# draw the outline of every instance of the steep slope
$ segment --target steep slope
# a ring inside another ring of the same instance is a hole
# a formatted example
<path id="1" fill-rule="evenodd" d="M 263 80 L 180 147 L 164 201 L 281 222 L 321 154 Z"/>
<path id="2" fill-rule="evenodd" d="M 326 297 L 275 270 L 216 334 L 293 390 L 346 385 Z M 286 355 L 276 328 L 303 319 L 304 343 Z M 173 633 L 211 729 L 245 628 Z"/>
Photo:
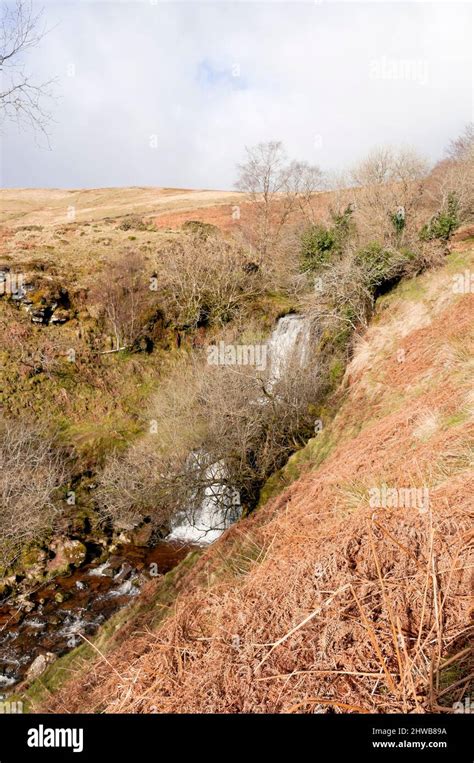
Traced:
<path id="1" fill-rule="evenodd" d="M 357 346 L 339 393 L 339 412 L 280 475 L 282 486 L 296 476 L 293 483 L 249 518 L 234 526 L 183 575 L 176 598 L 165 606 L 159 601 L 141 618 L 118 629 L 104 656 L 88 663 L 76 662 L 72 680 L 41 705 L 43 710 L 67 712 L 395 712 L 452 711 L 452 704 L 468 693 L 472 661 L 468 643 L 473 524 L 470 497 L 474 484 L 469 437 L 473 430 L 472 359 L 472 324 L 474 297 L 471 291 L 473 256 L 472 239 L 450 255 L 441 269 L 404 283 L 378 302 L 375 318 Z"/>

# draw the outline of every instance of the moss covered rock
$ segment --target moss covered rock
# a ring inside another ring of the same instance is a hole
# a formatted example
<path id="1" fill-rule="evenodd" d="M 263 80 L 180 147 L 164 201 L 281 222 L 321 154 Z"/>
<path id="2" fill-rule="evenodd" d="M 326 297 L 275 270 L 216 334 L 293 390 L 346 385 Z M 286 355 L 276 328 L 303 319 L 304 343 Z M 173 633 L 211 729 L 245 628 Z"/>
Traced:
<path id="1" fill-rule="evenodd" d="M 53 572 L 57 574 L 69 572 L 70 568 L 80 566 L 85 559 L 87 551 L 85 545 L 78 540 L 73 540 L 65 538 L 57 538 L 51 545 L 51 549 L 55 554 L 54 558 L 49 561 L 47 565 L 48 572 Z"/>

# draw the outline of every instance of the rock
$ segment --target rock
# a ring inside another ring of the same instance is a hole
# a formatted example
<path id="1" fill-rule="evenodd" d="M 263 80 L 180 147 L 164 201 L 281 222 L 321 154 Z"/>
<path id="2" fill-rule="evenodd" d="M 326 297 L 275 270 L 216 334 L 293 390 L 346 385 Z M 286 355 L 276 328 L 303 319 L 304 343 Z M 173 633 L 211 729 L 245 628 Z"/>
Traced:
<path id="1" fill-rule="evenodd" d="M 11 575 L 0 578 L 0 595 L 2 596 L 10 592 L 14 588 L 16 581 L 16 575 Z"/>
<path id="2" fill-rule="evenodd" d="M 34 609 L 35 605 L 29 598 L 28 594 L 24 593 L 19 595 L 16 599 L 16 604 L 18 608 L 25 612 L 29 612 Z"/>
<path id="3" fill-rule="evenodd" d="M 116 548 L 122 546 L 120 545 L 125 545 L 130 544 L 130 534 L 126 532 L 122 531 L 124 532 L 120 532 L 114 539 L 114 542 L 110 548 L 115 550 Z"/>
<path id="4" fill-rule="evenodd" d="M 44 566 L 41 562 L 40 564 L 32 565 L 29 569 L 25 571 L 25 577 L 27 580 L 35 582 L 35 581 L 39 582 L 43 579 L 45 570 Z"/>
<path id="5" fill-rule="evenodd" d="M 39 581 L 43 578 L 46 568 L 46 560 L 47 556 L 45 550 L 39 547 L 32 546 L 24 549 L 20 557 L 17 567 L 19 573 L 24 575 L 27 580 L 32 581 Z"/>
<path id="6" fill-rule="evenodd" d="M 70 315 L 69 311 L 70 303 L 69 296 L 67 290 L 60 284 L 48 281 L 39 288 L 33 291 L 28 297 L 26 307 L 31 317 L 31 321 L 37 324 L 46 325 L 50 323 L 63 323 L 70 319 Z M 23 300 L 26 295 L 26 291 L 22 298 Z"/>
<path id="7" fill-rule="evenodd" d="M 89 570 L 88 575 L 94 577 L 99 577 L 103 576 L 108 577 L 113 577 L 115 573 L 114 574 L 114 569 L 110 566 L 108 561 L 107 561 Z"/>
<path id="8" fill-rule="evenodd" d="M 25 548 L 24 548 L 20 556 L 20 563 L 23 569 L 27 570 L 31 567 L 35 566 L 39 563 L 43 562 L 46 558 L 46 553 L 44 549 L 40 547 L 36 546 L 30 546 Z"/>
<path id="9" fill-rule="evenodd" d="M 40 307 L 42 308 L 31 309 L 31 321 L 36 324 L 40 324 L 42 325 L 47 324 L 51 315 L 51 311 L 49 307 Z"/>
<path id="10" fill-rule="evenodd" d="M 56 309 L 53 313 L 49 320 L 49 324 L 56 324 L 58 325 L 66 323 L 70 318 L 70 311 L 65 309 Z"/>
<path id="11" fill-rule="evenodd" d="M 46 652 L 45 654 L 41 654 L 36 657 L 31 664 L 27 672 L 27 680 L 31 681 L 35 679 L 41 675 L 46 669 L 48 665 L 52 663 L 55 659 L 54 653 Z"/>
<path id="12" fill-rule="evenodd" d="M 107 570 L 111 571 L 113 575 L 120 571 L 124 563 L 123 556 L 113 554 L 107 559 L 106 564 Z"/>
<path id="13" fill-rule="evenodd" d="M 138 527 L 130 533 L 130 541 L 133 545 L 141 547 L 142 546 L 147 546 L 150 540 L 152 534 L 153 528 L 151 522 Z"/>
<path id="14" fill-rule="evenodd" d="M 121 567 L 118 573 L 114 576 L 114 580 L 118 582 L 122 582 L 127 579 L 132 571 L 132 566 L 128 562 L 124 562 Z"/>
<path id="15" fill-rule="evenodd" d="M 76 567 L 80 565 L 86 557 L 87 550 L 84 544 L 77 540 L 63 539 L 59 538 L 52 542 L 50 547 L 55 553 L 55 557 L 47 563 L 47 568 L 49 572 L 62 573 L 69 571 L 70 567 Z"/>
<path id="16" fill-rule="evenodd" d="M 24 616 L 24 614 L 19 607 L 11 607 L 7 615 L 6 623 L 10 625 L 17 624 L 21 622 Z"/>

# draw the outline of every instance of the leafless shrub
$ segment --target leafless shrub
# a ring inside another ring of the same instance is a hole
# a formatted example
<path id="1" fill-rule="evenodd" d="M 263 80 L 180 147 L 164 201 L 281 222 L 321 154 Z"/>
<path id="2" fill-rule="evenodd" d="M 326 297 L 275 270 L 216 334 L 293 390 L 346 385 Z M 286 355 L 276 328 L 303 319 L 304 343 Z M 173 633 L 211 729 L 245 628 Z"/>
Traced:
<path id="1" fill-rule="evenodd" d="M 232 367 L 220 367 L 213 369 L 209 374 L 202 392 L 202 403 L 207 426 L 202 448 L 210 455 L 212 462 L 222 461 L 226 464 L 228 485 L 238 487 L 248 505 L 252 506 L 258 498 L 258 491 L 265 480 L 285 463 L 290 455 L 301 446 L 314 433 L 315 407 L 325 381 L 323 369 L 310 358 L 304 366 L 296 360 L 287 367 L 283 376 L 274 382 L 269 377 L 249 368 L 236 370 Z"/>
<path id="2" fill-rule="evenodd" d="M 158 492 L 159 464 L 152 440 L 144 439 L 137 444 L 130 447 L 125 456 L 114 454 L 110 456 L 99 478 L 99 483 L 95 496 L 102 516 L 106 519 L 111 520 L 118 526 L 131 529 L 145 513 L 150 513 L 152 509 L 156 519 L 167 518 L 161 514 Z"/>
<path id="3" fill-rule="evenodd" d="M 209 324 L 222 325 L 231 320 L 239 310 L 262 290 L 262 274 L 246 267 L 249 261 L 240 247 L 231 244 L 217 236 L 204 237 L 199 234 L 184 237 L 160 254 L 158 281 L 158 291 L 167 315 L 178 327 L 189 328 Z"/>
<path id="4" fill-rule="evenodd" d="M 330 328 L 335 335 L 348 333 L 366 327 L 374 302 L 374 295 L 367 282 L 366 274 L 362 265 L 356 264 L 354 254 L 334 262 L 331 266 L 321 270 L 321 274 L 316 277 L 314 290 L 310 293 L 306 294 L 302 301 L 305 312 L 311 317 L 313 321 L 326 328 Z"/>
<path id="5" fill-rule="evenodd" d="M 153 403 L 149 424 L 153 434 L 149 434 L 121 456 L 110 459 L 100 478 L 100 485 L 97 496 L 104 512 L 116 522 L 134 522 L 140 514 L 151 514 L 158 523 L 165 524 L 173 514 L 186 508 L 208 489 L 219 485 L 229 490 L 238 489 L 247 507 L 255 504 L 260 486 L 314 431 L 314 406 L 326 382 L 322 367 L 309 359 L 306 365 L 296 362 L 287 368 L 285 376 L 272 382 L 267 371 L 261 372 L 252 367 L 210 366 L 200 361 L 185 362 L 164 382 Z M 224 467 L 218 471 L 208 468 L 219 463 Z"/>
<path id="6" fill-rule="evenodd" d="M 471 122 L 467 124 L 462 133 L 455 139 L 450 142 L 447 151 L 448 158 L 457 162 L 474 162 L 474 123 Z"/>
<path id="7" fill-rule="evenodd" d="M 64 481 L 67 473 L 64 456 L 54 445 L 46 434 L 23 423 L 2 420 L 0 424 L 0 459 L 2 466 L 0 477 L 0 564 L 6 568 L 14 559 L 23 546 L 37 539 L 50 528 L 57 509 L 54 499 L 55 492 Z"/>
<path id="8" fill-rule="evenodd" d="M 446 209 L 450 197 L 455 196 L 457 204 L 457 212 L 460 223 L 471 223 L 474 219 L 474 128 L 472 123 L 467 125 L 462 134 L 450 143 L 446 152 L 447 158 L 441 161 L 433 168 L 428 181 L 428 196 L 432 212 Z"/>
<path id="9" fill-rule="evenodd" d="M 99 485 L 96 493 L 97 501 L 103 516 L 118 524 L 133 525 L 143 514 L 152 515 L 157 524 L 165 524 L 173 512 L 179 509 L 186 497 L 187 489 L 184 477 L 186 460 L 189 454 L 199 443 L 202 422 L 199 407 L 199 396 L 203 377 L 201 365 L 184 360 L 163 381 L 143 421 L 145 431 L 143 437 L 135 443 L 123 454 L 111 454 L 99 478 Z"/>
<path id="10" fill-rule="evenodd" d="M 351 177 L 354 186 L 352 199 L 355 212 L 354 218 L 358 229 L 359 242 L 363 245 L 372 241 L 380 241 L 385 245 L 406 246 L 415 238 L 420 225 L 423 199 L 424 183 L 428 168 L 426 161 L 411 149 L 378 148 L 371 152 L 368 157 L 352 170 Z"/>
<path id="11" fill-rule="evenodd" d="M 145 312 L 150 305 L 152 296 L 145 258 L 139 253 L 135 251 L 130 251 L 120 255 L 114 260 L 108 263 L 105 269 L 97 278 L 90 295 L 91 301 L 98 305 L 100 313 L 113 336 L 114 350 L 126 349 L 132 346 L 139 336 L 143 325 L 143 317 Z"/>

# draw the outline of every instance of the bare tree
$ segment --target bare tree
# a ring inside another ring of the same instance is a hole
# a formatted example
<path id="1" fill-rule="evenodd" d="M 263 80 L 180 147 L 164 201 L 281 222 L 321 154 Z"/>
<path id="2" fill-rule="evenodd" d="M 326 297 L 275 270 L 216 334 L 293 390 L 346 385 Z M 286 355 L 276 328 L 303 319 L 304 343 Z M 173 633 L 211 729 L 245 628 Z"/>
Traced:
<path id="1" fill-rule="evenodd" d="M 122 253 L 116 260 L 109 263 L 97 280 L 94 288 L 91 292 L 91 300 L 97 303 L 107 326 L 112 333 L 113 337 L 114 352 L 128 348 L 138 339 L 142 326 L 141 318 L 150 302 L 151 293 L 149 289 L 149 282 L 146 278 L 146 265 L 144 257 L 140 253 L 133 251 Z"/>
<path id="2" fill-rule="evenodd" d="M 451 141 L 447 150 L 447 154 L 450 159 L 457 162 L 474 162 L 474 123 L 471 122 L 467 124 L 463 132 L 459 135 L 457 139 Z"/>
<path id="3" fill-rule="evenodd" d="M 226 501 L 238 490 L 245 505 L 255 505 L 260 487 L 268 476 L 283 465 L 294 450 L 304 443 L 314 430 L 314 412 L 311 404 L 318 400 L 326 381 L 320 364 L 309 357 L 303 367 L 297 358 L 288 365 L 281 379 L 270 381 L 270 368 L 260 371 L 252 366 L 210 366 L 201 359 L 184 360 L 161 385 L 149 413 L 155 434 L 147 434 L 131 446 L 127 452 L 110 457 L 99 479 L 98 499 L 104 515 L 123 524 L 135 522 L 140 513 L 149 515 L 159 524 L 184 511 L 190 521 L 201 503 L 197 497 L 211 494 L 225 502 L 225 511 L 234 511 L 234 503 Z"/>
<path id="4" fill-rule="evenodd" d="M 250 203 L 250 218 L 247 222 L 248 237 L 261 261 L 278 246 L 287 223 L 297 210 L 304 211 L 309 207 L 312 196 L 321 184 L 322 174 L 318 168 L 305 163 L 289 162 L 281 142 L 268 142 L 246 149 L 247 159 L 245 163 L 238 166 L 239 177 L 235 187 L 247 194 Z"/>
<path id="5" fill-rule="evenodd" d="M 46 33 L 43 23 L 43 11 L 35 12 L 31 0 L 16 0 L 14 5 L 4 4 L 0 25 L 0 112 L 4 121 L 14 121 L 21 127 L 26 125 L 45 133 L 50 114 L 44 107 L 45 99 L 51 96 L 50 87 L 53 81 L 37 82 L 31 74 L 26 71 L 24 61 L 24 54 L 39 44 Z"/>
<path id="6" fill-rule="evenodd" d="M 451 141 L 447 149 L 445 158 L 436 165 L 430 175 L 428 186 L 428 195 L 432 212 L 446 210 L 450 199 L 456 198 L 457 212 L 459 223 L 471 223 L 474 219 L 474 124 L 470 122 L 456 139 Z"/>
<path id="7" fill-rule="evenodd" d="M 351 179 L 354 186 L 353 202 L 361 243 L 383 239 L 386 244 L 404 245 L 416 229 L 419 222 L 417 213 L 421 208 L 425 180 L 428 168 L 426 161 L 411 149 L 405 148 L 396 150 L 388 147 L 374 149 L 351 173 Z"/>
<path id="8" fill-rule="evenodd" d="M 167 315 L 179 328 L 190 327 L 207 324 L 224 325 L 231 319 L 262 290 L 261 273 L 253 273 L 248 261 L 239 247 L 226 241 L 220 235 L 203 239 L 197 235 L 189 235 L 168 246 L 160 253 L 158 293 Z"/>

